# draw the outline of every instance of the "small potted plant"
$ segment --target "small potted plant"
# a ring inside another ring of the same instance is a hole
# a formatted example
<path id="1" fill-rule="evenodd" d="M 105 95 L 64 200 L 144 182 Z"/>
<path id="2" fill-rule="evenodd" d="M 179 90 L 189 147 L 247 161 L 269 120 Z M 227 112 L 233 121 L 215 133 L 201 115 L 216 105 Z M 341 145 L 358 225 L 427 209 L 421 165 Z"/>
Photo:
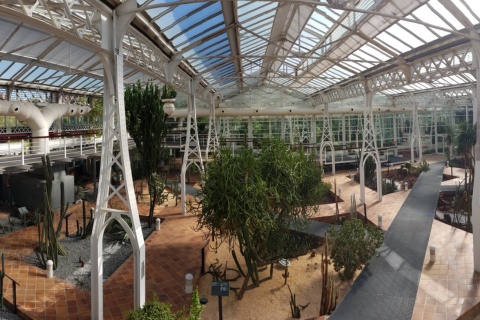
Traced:
<path id="1" fill-rule="evenodd" d="M 164 112 L 168 115 L 169 115 L 173 112 L 175 108 L 174 104 L 177 93 L 174 88 L 166 84 L 163 87 L 161 99 L 164 105 L 163 106 Z"/>

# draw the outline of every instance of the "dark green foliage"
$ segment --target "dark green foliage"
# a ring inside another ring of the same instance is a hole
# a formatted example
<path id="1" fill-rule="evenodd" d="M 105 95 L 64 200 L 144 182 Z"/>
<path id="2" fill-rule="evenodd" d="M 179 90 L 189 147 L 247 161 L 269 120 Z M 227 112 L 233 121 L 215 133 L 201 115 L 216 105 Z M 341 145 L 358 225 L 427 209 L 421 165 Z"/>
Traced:
<path id="1" fill-rule="evenodd" d="M 398 190 L 394 180 L 388 180 L 384 179 L 382 182 L 382 194 L 386 195 L 387 194 L 393 193 Z"/>
<path id="2" fill-rule="evenodd" d="M 418 167 L 413 170 L 413 173 L 417 176 L 419 176 L 422 172 L 426 172 L 430 170 L 428 162 L 424 159 L 421 159 L 423 160 L 419 163 Z"/>
<path id="3" fill-rule="evenodd" d="M 171 305 L 159 301 L 155 293 L 153 296 L 153 300 L 146 302 L 143 308 L 130 311 L 126 314 L 125 313 L 124 319 L 129 320 L 197 320 L 201 320 L 201 315 L 203 308 L 199 301 L 198 293 L 198 289 L 196 287 L 192 294 L 192 299 L 189 310 L 189 316 L 185 318 L 183 316 L 187 311 L 183 309 L 177 312 L 170 311 Z"/>
<path id="4" fill-rule="evenodd" d="M 35 220 L 44 222 L 37 224 L 39 249 L 35 252 L 39 260 L 43 267 L 46 267 L 46 263 L 49 259 L 53 261 L 53 269 L 55 270 L 58 265 L 58 255 L 65 255 L 67 254 L 60 242 L 59 238 L 62 227 L 62 223 L 69 206 L 68 202 L 65 206 L 65 198 L 64 185 L 63 181 L 60 183 L 61 197 L 60 216 L 57 225 L 55 229 L 54 222 L 55 216 L 51 206 L 52 200 L 52 183 L 54 179 L 49 155 L 41 157 L 44 170 L 44 174 L 46 182 L 44 192 L 45 209 L 43 219 L 38 211 L 34 212 L 37 216 Z"/>
<path id="5" fill-rule="evenodd" d="M 148 179 L 149 190 L 154 191 L 150 196 L 149 227 L 153 224 L 154 207 L 159 195 L 158 188 L 154 174 L 158 171 L 161 161 L 167 159 L 167 154 L 164 142 L 167 131 L 166 116 L 163 110 L 163 104 L 161 101 L 160 91 L 157 85 L 150 80 L 143 89 L 140 83 L 127 87 L 125 91 L 125 103 L 127 130 L 135 142 L 140 159 L 140 168 L 143 177 Z"/>
<path id="6" fill-rule="evenodd" d="M 256 286 L 260 283 L 257 268 L 287 256 L 297 256 L 308 247 L 308 239 L 291 240 L 297 237 L 288 231 L 291 224 L 306 224 L 307 219 L 317 206 L 312 204 L 318 203 L 328 189 L 323 186 L 320 167 L 315 166 L 314 156 L 306 156 L 303 151 L 293 152 L 280 140 L 263 142 L 261 155 L 257 156 L 249 149 L 244 149 L 234 154 L 228 149 L 221 149 L 209 165 L 203 190 L 204 197 L 191 207 L 198 216 L 197 230 L 208 228 L 215 238 L 224 240 L 231 244 L 238 240 L 239 249 L 245 260 L 249 275 Z M 291 245 L 296 241 L 299 245 Z M 241 270 L 241 274 L 246 274 Z"/>
<path id="7" fill-rule="evenodd" d="M 110 239 L 115 240 L 119 242 L 125 243 L 129 240 L 128 235 L 126 231 L 120 223 L 115 219 L 113 219 L 107 226 L 105 229 L 105 233 Z M 131 219 L 127 216 L 122 216 L 123 220 L 127 223 L 131 230 L 132 224 Z"/>
<path id="8" fill-rule="evenodd" d="M 411 162 L 408 162 L 408 161 L 404 163 L 404 168 L 406 168 L 409 173 L 412 168 L 412 166 Z"/>
<path id="9" fill-rule="evenodd" d="M 368 156 L 365 160 L 364 168 L 365 180 L 365 185 L 368 186 L 373 186 L 373 182 L 375 177 L 376 165 L 375 161 L 372 156 Z M 357 173 L 358 177 L 358 182 L 359 180 L 359 174 L 361 173 Z M 358 161 L 358 166 L 359 164 L 359 160 Z M 356 158 L 358 159 L 361 157 Z"/>
<path id="10" fill-rule="evenodd" d="M 363 265 L 367 263 L 374 254 L 376 249 L 380 247 L 383 242 L 383 233 L 373 226 L 368 224 L 364 225 L 359 219 L 354 219 L 350 221 L 347 221 L 340 227 L 338 231 L 333 228 L 333 226 L 328 229 L 327 233 L 331 248 L 330 256 L 334 264 L 334 270 L 338 272 L 342 280 L 345 279 L 352 279 L 356 271 L 361 269 Z"/>
<path id="11" fill-rule="evenodd" d="M 459 132 L 456 138 L 457 148 L 457 152 L 463 156 L 464 158 L 466 169 L 474 169 L 474 163 L 475 159 L 474 150 L 473 150 L 476 143 L 476 125 L 472 125 L 465 123 L 461 123 L 459 126 Z"/>
<path id="12" fill-rule="evenodd" d="M 162 89 L 162 92 L 161 99 L 175 99 L 177 95 L 177 93 L 174 88 L 170 86 L 165 84 Z"/>

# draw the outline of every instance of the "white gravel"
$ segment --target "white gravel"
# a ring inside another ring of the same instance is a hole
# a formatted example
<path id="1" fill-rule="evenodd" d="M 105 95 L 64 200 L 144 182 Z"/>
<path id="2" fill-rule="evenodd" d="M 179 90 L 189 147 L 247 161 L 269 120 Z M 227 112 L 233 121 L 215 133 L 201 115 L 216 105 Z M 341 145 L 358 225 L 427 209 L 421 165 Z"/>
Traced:
<path id="1" fill-rule="evenodd" d="M 90 236 L 83 240 L 81 237 L 71 236 L 61 240 L 61 244 L 66 248 L 67 256 L 59 256 L 59 264 L 57 268 L 54 272 L 54 276 L 67 281 L 75 285 L 90 291 L 91 287 L 91 270 L 90 247 Z M 128 241 L 124 243 L 114 240 L 105 234 L 103 244 L 103 276 L 105 280 L 111 275 L 129 258 L 133 251 L 131 243 Z M 35 253 L 25 256 L 23 260 L 27 262 L 42 268 Z M 146 223 L 142 223 L 142 229 L 145 239 L 155 228 L 148 228 Z"/>

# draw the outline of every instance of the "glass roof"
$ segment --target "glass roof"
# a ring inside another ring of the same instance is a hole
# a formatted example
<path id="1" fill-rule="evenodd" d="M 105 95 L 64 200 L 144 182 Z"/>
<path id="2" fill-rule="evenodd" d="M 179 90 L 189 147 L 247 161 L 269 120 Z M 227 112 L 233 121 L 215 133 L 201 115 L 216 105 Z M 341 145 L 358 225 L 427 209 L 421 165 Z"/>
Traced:
<path id="1" fill-rule="evenodd" d="M 304 99 L 350 84 L 366 77 L 384 77 L 396 81 L 388 73 L 396 74 L 404 72 L 408 68 L 415 68 L 416 75 L 405 86 L 405 76 L 399 78 L 404 82 L 389 84 L 387 80 L 375 88 L 383 94 L 391 95 L 452 86 L 466 86 L 476 81 L 471 73 L 472 53 L 458 55 L 447 52 L 449 44 L 465 43 L 465 22 L 480 27 L 480 0 L 451 0 L 444 5 L 438 0 L 384 0 L 320 0 L 318 4 L 297 2 L 257 1 L 213 1 L 137 0 L 139 21 L 135 20 L 124 39 L 125 58 L 130 62 L 124 71 L 126 84 L 144 80 L 157 72 L 159 81 L 165 81 L 162 67 L 154 68 L 155 63 L 161 65 L 172 56 L 181 57 L 180 67 L 191 76 L 202 75 L 202 86 L 210 86 L 225 99 L 253 88 L 264 86 L 278 88 Z M 22 13 L 32 9 L 32 17 L 90 43 L 99 48 L 85 47 L 40 27 L 5 17 L 0 17 L 0 80 L 4 84 L 13 81 L 68 89 L 101 93 L 103 70 L 98 54 L 102 36 L 94 26 L 94 20 L 100 0 L 68 0 L 68 11 L 61 5 L 67 0 L 44 0 L 33 6 L 18 4 L 0 4 Z M 441 41 L 446 45 L 444 55 L 431 43 Z M 110 0 L 112 6 L 120 4 L 122 0 Z M 425 66 L 418 67 L 415 63 L 424 59 Z"/>

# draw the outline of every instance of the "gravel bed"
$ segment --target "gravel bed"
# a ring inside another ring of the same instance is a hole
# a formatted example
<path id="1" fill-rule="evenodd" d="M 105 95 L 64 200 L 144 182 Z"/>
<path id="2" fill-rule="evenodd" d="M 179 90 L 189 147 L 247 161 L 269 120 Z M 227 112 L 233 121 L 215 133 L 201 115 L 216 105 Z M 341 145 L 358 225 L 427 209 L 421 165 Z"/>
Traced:
<path id="1" fill-rule="evenodd" d="M 12 217 L 0 219 L 0 237 L 15 231 L 20 230 L 24 228 L 24 225 L 22 220 L 16 217 L 10 216 Z"/>
<path id="2" fill-rule="evenodd" d="M 22 319 L 17 315 L 13 313 L 14 312 L 8 309 L 1 309 L 0 307 L 0 319 L 5 320 L 15 320 Z"/>
<path id="3" fill-rule="evenodd" d="M 83 239 L 80 237 L 73 236 L 62 239 L 60 242 L 66 250 L 68 256 L 59 256 L 59 264 L 57 268 L 54 272 L 54 276 L 67 281 L 75 285 L 83 288 L 89 291 L 91 290 L 91 278 L 90 237 Z M 114 273 L 130 256 L 133 252 L 132 246 L 130 242 L 121 242 L 116 240 L 105 234 L 103 242 L 103 276 L 105 280 Z M 23 258 L 24 261 L 43 269 L 39 262 L 35 252 Z M 145 240 L 155 228 L 148 228 L 147 222 L 142 222 L 142 230 Z"/>

